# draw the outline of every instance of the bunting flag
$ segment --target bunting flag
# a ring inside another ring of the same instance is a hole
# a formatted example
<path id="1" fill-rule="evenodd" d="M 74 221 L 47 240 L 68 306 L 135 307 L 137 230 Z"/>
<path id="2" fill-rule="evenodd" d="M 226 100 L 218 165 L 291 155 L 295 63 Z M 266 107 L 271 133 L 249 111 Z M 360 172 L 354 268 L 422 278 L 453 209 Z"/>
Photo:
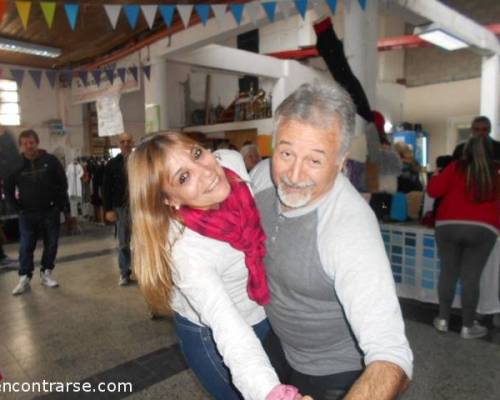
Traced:
<path id="1" fill-rule="evenodd" d="M 177 9 L 181 18 L 182 21 L 185 28 L 187 28 L 189 24 L 191 15 L 193 9 L 193 5 L 177 5 Z"/>
<path id="2" fill-rule="evenodd" d="M 129 5 L 123 5 L 124 12 L 126 16 L 130 26 L 133 31 L 136 27 L 140 9 L 139 5 L 133 4 Z"/>
<path id="3" fill-rule="evenodd" d="M 326 3 L 325 5 L 326 0 L 325 1 L 321 0 L 311 0 L 310 3 L 311 3 L 316 15 L 319 16 L 321 16 L 327 13 L 326 8 Z"/>
<path id="4" fill-rule="evenodd" d="M 117 68 L 117 73 L 123 84 L 125 83 L 126 77 L 126 69 L 124 68 Z"/>
<path id="5" fill-rule="evenodd" d="M 46 70 L 45 73 L 51 87 L 52 88 L 54 88 L 57 75 L 57 71 L 51 70 Z"/>
<path id="6" fill-rule="evenodd" d="M 32 79 L 35 84 L 35 86 L 39 89 L 41 84 L 42 72 L 41 70 L 30 70 L 28 71 Z"/>
<path id="7" fill-rule="evenodd" d="M 0 23 L 1 23 L 5 14 L 7 7 L 7 0 L 0 0 Z"/>
<path id="8" fill-rule="evenodd" d="M 159 5 L 159 10 L 164 22 L 167 26 L 167 27 L 171 27 L 173 19 L 173 15 L 175 10 L 175 5 Z"/>
<path id="9" fill-rule="evenodd" d="M 336 10 L 336 6 L 337 4 L 336 0 L 325 0 L 326 3 L 330 9 L 333 14 L 335 14 Z M 347 1 L 349 0 L 343 0 L 345 1 L 346 8 L 347 10 Z"/>
<path id="10" fill-rule="evenodd" d="M 262 7 L 263 7 L 270 22 L 274 22 L 275 16 L 276 6 L 276 2 L 263 2 L 265 3 L 261 3 Z"/>
<path id="11" fill-rule="evenodd" d="M 293 6 L 291 2 L 289 1 L 280 1 L 279 4 L 279 9 L 284 19 L 288 20 L 290 16 L 292 11 Z"/>
<path id="12" fill-rule="evenodd" d="M 10 69 L 11 74 L 14 79 L 20 89 L 22 86 L 25 71 L 22 69 Z"/>
<path id="13" fill-rule="evenodd" d="M 88 86 L 88 71 L 84 70 L 79 70 L 78 73 L 80 79 L 85 87 Z"/>
<path id="14" fill-rule="evenodd" d="M 366 0 L 359 0 L 359 3 L 362 9 L 362 10 L 366 10 Z"/>
<path id="15" fill-rule="evenodd" d="M 251 3 L 246 3 L 246 4 L 245 8 L 254 26 L 257 26 L 258 20 L 258 15 L 260 8 L 260 7 L 259 3 L 255 2 L 249 2 Z"/>
<path id="16" fill-rule="evenodd" d="M 144 65 L 142 68 L 144 74 L 149 81 L 150 79 L 151 66 L 149 65 Z"/>
<path id="17" fill-rule="evenodd" d="M 79 9 L 79 4 L 64 4 L 64 8 L 67 16 L 68 22 L 70 26 L 73 31 L 75 30 L 77 20 Z"/>
<path id="18" fill-rule="evenodd" d="M 69 87 L 71 87 L 72 83 L 73 74 L 72 70 L 64 70 L 60 72 L 60 76 L 62 76 L 65 82 L 67 82 Z"/>
<path id="19" fill-rule="evenodd" d="M 350 12 L 351 8 L 351 0 L 344 0 L 344 7 L 345 11 Z"/>
<path id="20" fill-rule="evenodd" d="M 113 85 L 115 76 L 114 73 L 114 68 L 108 68 L 104 71 L 105 73 L 107 78 L 111 85 Z"/>
<path id="21" fill-rule="evenodd" d="M 131 73 L 135 80 L 138 81 L 138 68 L 135 66 L 131 66 L 133 67 L 129 67 L 128 69 Z"/>
<path id="22" fill-rule="evenodd" d="M 232 14 L 238 26 L 239 24 L 240 26 L 244 8 L 244 4 L 230 4 L 229 7 Z"/>
<path id="23" fill-rule="evenodd" d="M 307 0 L 294 0 L 296 8 L 299 14 L 301 15 L 302 19 L 305 19 L 305 15 L 307 10 Z"/>
<path id="24" fill-rule="evenodd" d="M 27 27 L 32 2 L 30 1 L 16 1 L 15 4 L 19 15 L 22 21 L 22 23 L 25 30 Z"/>
<path id="25" fill-rule="evenodd" d="M 108 4 L 103 6 L 110 22 L 113 29 L 113 30 L 117 28 L 116 27 L 118 19 L 121 9 L 121 5 L 110 5 Z"/>
<path id="26" fill-rule="evenodd" d="M 198 4 L 194 6 L 197 13 L 203 25 L 206 26 L 209 16 L 210 10 L 210 6 L 207 4 Z"/>
<path id="27" fill-rule="evenodd" d="M 39 3 L 42 10 L 44 16 L 49 29 L 52 27 L 54 16 L 56 8 L 56 3 L 52 1 L 53 2 L 45 2 L 43 1 Z"/>
<path id="28" fill-rule="evenodd" d="M 152 29 L 158 7 L 157 5 L 142 5 L 141 8 L 144 17 L 149 27 L 149 29 Z"/>
<path id="29" fill-rule="evenodd" d="M 94 79 L 97 86 L 99 87 L 101 82 L 101 72 L 103 72 L 99 69 L 95 70 L 92 70 L 91 73 Z"/>
<path id="30" fill-rule="evenodd" d="M 227 4 L 212 4 L 211 7 L 215 17 L 216 22 L 220 29 L 221 25 L 222 26 L 225 16 L 227 8 Z"/>

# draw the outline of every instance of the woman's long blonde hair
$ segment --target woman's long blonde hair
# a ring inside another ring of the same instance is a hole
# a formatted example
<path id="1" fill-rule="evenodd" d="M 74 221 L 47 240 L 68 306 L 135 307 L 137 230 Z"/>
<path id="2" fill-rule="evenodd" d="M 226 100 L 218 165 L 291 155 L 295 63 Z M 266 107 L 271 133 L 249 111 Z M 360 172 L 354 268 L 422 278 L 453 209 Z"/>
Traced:
<path id="1" fill-rule="evenodd" d="M 168 239 L 168 234 L 171 222 L 176 216 L 175 210 L 170 207 L 165 203 L 166 195 L 162 190 L 163 185 L 169 178 L 169 173 L 166 161 L 170 152 L 183 148 L 190 148 L 200 144 L 185 135 L 175 132 L 163 132 L 144 138 L 129 157 L 128 164 L 129 196 L 132 224 L 132 234 L 133 268 L 143 294 L 147 302 L 154 313 L 171 313 L 170 302 L 173 287 L 172 276 L 171 244 Z"/>

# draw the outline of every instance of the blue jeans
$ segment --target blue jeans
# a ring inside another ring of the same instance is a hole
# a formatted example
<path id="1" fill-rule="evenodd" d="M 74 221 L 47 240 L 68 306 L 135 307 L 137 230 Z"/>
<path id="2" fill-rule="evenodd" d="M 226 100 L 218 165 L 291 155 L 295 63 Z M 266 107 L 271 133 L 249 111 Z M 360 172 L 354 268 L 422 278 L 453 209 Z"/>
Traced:
<path id="1" fill-rule="evenodd" d="M 20 213 L 19 218 L 20 241 L 19 256 L 20 268 L 19 275 L 26 275 L 31 278 L 34 270 L 34 253 L 38 237 L 40 233 L 43 240 L 43 252 L 41 262 L 41 267 L 42 271 L 49 269 L 50 270 L 54 269 L 58 247 L 58 243 L 60 228 L 60 211 L 56 206 L 43 211 L 24 211 Z"/>
<path id="2" fill-rule="evenodd" d="M 131 270 L 131 253 L 130 249 L 131 233 L 131 227 L 129 211 L 127 207 L 116 207 L 115 211 L 117 215 L 117 228 L 118 250 L 118 255 L 119 267 L 121 276 L 126 277 L 130 276 Z"/>
<path id="3" fill-rule="evenodd" d="M 217 400 L 243 400 L 241 395 L 232 383 L 229 369 L 225 365 L 221 356 L 218 351 L 210 328 L 200 326 L 193 323 L 176 313 L 174 319 L 176 332 L 179 342 L 181 350 L 188 365 L 193 371 L 205 389 Z M 252 327 L 256 335 L 262 342 L 270 329 L 269 321 L 265 319 Z"/>

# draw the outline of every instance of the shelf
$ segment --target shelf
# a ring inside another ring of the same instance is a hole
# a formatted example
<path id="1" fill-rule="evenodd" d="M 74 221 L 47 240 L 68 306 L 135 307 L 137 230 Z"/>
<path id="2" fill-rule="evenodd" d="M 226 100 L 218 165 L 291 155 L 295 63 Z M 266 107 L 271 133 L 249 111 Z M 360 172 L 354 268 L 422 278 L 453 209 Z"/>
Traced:
<path id="1" fill-rule="evenodd" d="M 257 129 L 258 134 L 266 134 L 270 135 L 272 132 L 273 118 L 268 118 L 266 119 L 253 120 L 245 121 L 237 121 L 225 123 L 209 125 L 205 125 L 191 126 L 181 129 L 185 132 L 217 133 L 222 132 L 240 130 Z"/>

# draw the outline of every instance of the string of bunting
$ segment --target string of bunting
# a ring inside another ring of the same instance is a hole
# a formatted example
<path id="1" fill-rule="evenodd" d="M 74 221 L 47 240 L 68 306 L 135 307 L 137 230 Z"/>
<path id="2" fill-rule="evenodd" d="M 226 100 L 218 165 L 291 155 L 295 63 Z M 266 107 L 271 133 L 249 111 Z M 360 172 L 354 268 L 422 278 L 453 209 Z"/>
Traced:
<path id="1" fill-rule="evenodd" d="M 62 3 L 58 1 L 44 1 L 36 2 L 40 7 L 45 20 L 49 29 L 52 27 L 57 6 L 63 6 L 69 26 L 72 30 L 76 29 L 81 5 L 89 6 L 102 7 L 106 13 L 112 28 L 115 29 L 121 12 L 125 15 L 131 29 L 135 29 L 141 12 L 151 30 L 157 14 L 159 12 L 163 21 L 168 28 L 172 25 L 174 12 L 177 10 L 184 26 L 188 27 L 192 12 L 196 13 L 203 25 L 207 24 L 211 10 L 216 20 L 219 23 L 228 11 L 232 14 L 236 22 L 239 26 L 245 9 L 253 22 L 257 21 L 257 15 L 261 7 L 270 22 L 274 22 L 278 10 L 284 18 L 288 18 L 294 5 L 298 13 L 304 18 L 308 7 L 308 1 L 315 8 L 326 4 L 332 13 L 336 12 L 337 0 L 277 0 L 271 1 L 240 3 L 210 4 L 150 4 L 146 5 L 132 4 L 113 4 L 77 3 Z M 25 29 L 27 29 L 33 1 L 14 1 L 17 12 Z M 8 0 L 0 0 L 0 23 L 6 11 Z M 365 11 L 367 0 L 358 0 L 360 7 Z M 349 9 L 351 0 L 344 0 L 345 7 Z"/>
<path id="2" fill-rule="evenodd" d="M 89 78 L 89 74 L 93 79 L 98 88 L 101 84 L 103 75 L 112 86 L 116 78 L 119 78 L 123 84 L 125 84 L 127 72 L 136 82 L 139 78 L 139 72 L 140 70 L 149 81 L 151 73 L 151 65 L 144 65 L 140 66 L 132 65 L 134 66 L 116 68 L 110 67 L 87 70 L 50 70 L 34 69 L 12 68 L 8 69 L 12 77 L 16 82 L 19 88 L 21 88 L 27 72 L 30 77 L 37 88 L 40 89 L 42 79 L 44 74 L 51 88 L 54 88 L 58 78 L 63 80 L 71 86 L 72 80 L 79 78 L 83 85 L 86 87 L 90 85 Z M 0 78 L 2 75 L 2 70 L 0 67 Z"/>

